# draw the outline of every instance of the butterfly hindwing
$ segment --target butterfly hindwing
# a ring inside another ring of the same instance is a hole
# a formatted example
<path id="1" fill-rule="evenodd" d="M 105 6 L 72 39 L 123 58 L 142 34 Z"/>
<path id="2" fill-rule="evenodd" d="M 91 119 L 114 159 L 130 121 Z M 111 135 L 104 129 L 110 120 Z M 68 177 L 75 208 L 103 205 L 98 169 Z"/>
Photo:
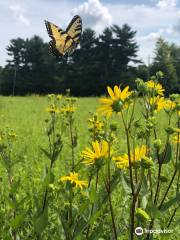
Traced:
<path id="1" fill-rule="evenodd" d="M 50 22 L 46 21 L 45 22 L 46 27 L 50 38 L 52 38 L 52 39 L 49 44 L 49 52 L 56 56 L 59 55 L 63 55 L 68 54 L 68 56 L 71 55 L 77 46 L 79 42 L 82 30 L 82 22 L 80 17 L 76 15 L 71 21 L 66 30 L 67 31 L 64 31 L 54 24 Z"/>

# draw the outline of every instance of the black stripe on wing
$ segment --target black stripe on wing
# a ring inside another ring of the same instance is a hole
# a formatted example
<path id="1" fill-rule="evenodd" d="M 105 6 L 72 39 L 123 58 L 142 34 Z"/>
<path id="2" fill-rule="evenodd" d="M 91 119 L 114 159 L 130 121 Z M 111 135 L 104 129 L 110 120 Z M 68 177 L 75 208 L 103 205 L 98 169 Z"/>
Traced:
<path id="1" fill-rule="evenodd" d="M 48 33 L 50 37 L 54 39 L 52 32 L 50 23 L 49 22 L 45 20 L 45 25 Z"/>
<path id="2" fill-rule="evenodd" d="M 79 26 L 80 24 L 80 28 L 79 31 L 81 29 L 82 31 L 82 21 L 80 16 L 79 15 L 75 15 L 69 24 L 66 30 L 67 33 L 71 27 L 78 18 L 80 22 L 80 23 Z"/>

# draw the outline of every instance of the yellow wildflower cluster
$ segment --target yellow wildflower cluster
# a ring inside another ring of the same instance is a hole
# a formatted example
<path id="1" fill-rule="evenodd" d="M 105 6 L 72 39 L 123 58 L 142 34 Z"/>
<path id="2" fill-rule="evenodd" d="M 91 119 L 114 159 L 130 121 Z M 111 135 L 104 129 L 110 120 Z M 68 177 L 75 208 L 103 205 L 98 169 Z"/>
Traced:
<path id="1" fill-rule="evenodd" d="M 164 97 L 156 96 L 154 97 L 153 97 L 149 99 L 148 100 L 147 105 L 148 103 L 148 108 L 149 106 L 151 110 L 159 112 L 157 111 L 159 111 L 163 109 L 164 109 L 165 101 Z"/>
<path id="2" fill-rule="evenodd" d="M 164 94 L 165 89 L 163 89 L 162 85 L 152 80 L 150 80 L 146 82 L 146 84 L 150 92 L 154 95 L 158 95 L 163 96 Z"/>
<path id="3" fill-rule="evenodd" d="M 59 113 L 59 109 L 56 105 L 55 107 L 55 104 L 51 104 L 47 109 L 46 107 L 46 111 L 50 113 Z"/>
<path id="4" fill-rule="evenodd" d="M 60 108 L 60 112 L 63 113 L 74 113 L 75 111 L 75 107 L 72 105 L 68 104 L 65 106 Z"/>
<path id="5" fill-rule="evenodd" d="M 94 130 L 92 131 L 96 134 L 100 132 L 103 128 L 104 124 L 102 121 L 98 120 L 97 114 L 96 116 L 95 114 L 92 118 L 88 119 L 88 120 L 90 126 L 90 130 Z"/>

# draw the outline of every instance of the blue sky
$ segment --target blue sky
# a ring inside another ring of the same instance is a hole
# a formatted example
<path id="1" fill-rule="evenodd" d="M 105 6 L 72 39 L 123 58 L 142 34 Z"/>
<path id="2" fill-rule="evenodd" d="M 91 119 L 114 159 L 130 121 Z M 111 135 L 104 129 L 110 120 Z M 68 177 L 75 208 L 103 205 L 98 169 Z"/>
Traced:
<path id="1" fill-rule="evenodd" d="M 44 19 L 50 20 L 61 27 L 65 28 L 73 15 L 78 14 L 83 18 L 83 27 L 91 27 L 98 32 L 102 32 L 103 28 L 112 24 L 116 24 L 120 25 L 127 23 L 135 30 L 137 30 L 136 39 L 139 45 L 138 57 L 147 63 L 148 56 L 153 57 L 153 53 L 154 45 L 158 37 L 162 37 L 169 41 L 180 45 L 180 0 L 131 0 L 127 1 L 123 0 L 0 0 L 0 25 L 1 29 L 0 46 L 0 65 L 4 65 L 7 58 L 8 57 L 5 48 L 9 43 L 10 39 L 19 37 L 26 38 L 32 37 L 34 34 L 41 36 L 46 41 L 50 41 L 44 25 Z"/>

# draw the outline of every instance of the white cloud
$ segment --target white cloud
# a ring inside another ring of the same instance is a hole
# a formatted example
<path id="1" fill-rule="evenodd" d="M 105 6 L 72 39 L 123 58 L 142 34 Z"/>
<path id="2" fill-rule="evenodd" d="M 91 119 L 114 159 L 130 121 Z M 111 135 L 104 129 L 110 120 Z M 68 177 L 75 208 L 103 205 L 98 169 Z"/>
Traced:
<path id="1" fill-rule="evenodd" d="M 161 33 L 159 32 L 153 32 L 151 33 L 150 33 L 146 35 L 137 37 L 138 42 L 146 42 L 151 41 L 151 43 L 157 41 L 157 40 L 161 35 Z"/>
<path id="2" fill-rule="evenodd" d="M 109 4 L 108 7 L 110 14 L 113 15 L 113 23 L 120 24 L 128 23 L 131 26 L 139 31 L 143 31 L 145 32 L 150 31 L 154 28 L 163 28 L 169 26 L 169 24 L 174 23 L 177 19 L 177 9 L 175 8 L 165 9 L 161 9 L 156 6 L 141 5 L 119 4 Z"/>
<path id="3" fill-rule="evenodd" d="M 158 7 L 163 8 L 176 7 L 177 3 L 177 0 L 159 0 L 157 4 Z"/>
<path id="4" fill-rule="evenodd" d="M 28 26 L 30 25 L 30 22 L 28 18 L 26 16 L 25 18 L 24 12 L 25 14 L 25 9 L 23 8 L 18 4 L 13 4 L 15 5 L 10 5 L 9 8 L 12 12 L 15 19 L 19 21 L 25 25 Z"/>
<path id="5" fill-rule="evenodd" d="M 101 30 L 108 25 L 111 25 L 112 23 L 112 17 L 109 12 L 107 7 L 103 5 L 102 4 L 99 0 L 88 0 L 72 10 L 72 13 L 81 15 L 83 20 L 86 27 L 92 27 L 96 30 L 99 31 Z"/>

